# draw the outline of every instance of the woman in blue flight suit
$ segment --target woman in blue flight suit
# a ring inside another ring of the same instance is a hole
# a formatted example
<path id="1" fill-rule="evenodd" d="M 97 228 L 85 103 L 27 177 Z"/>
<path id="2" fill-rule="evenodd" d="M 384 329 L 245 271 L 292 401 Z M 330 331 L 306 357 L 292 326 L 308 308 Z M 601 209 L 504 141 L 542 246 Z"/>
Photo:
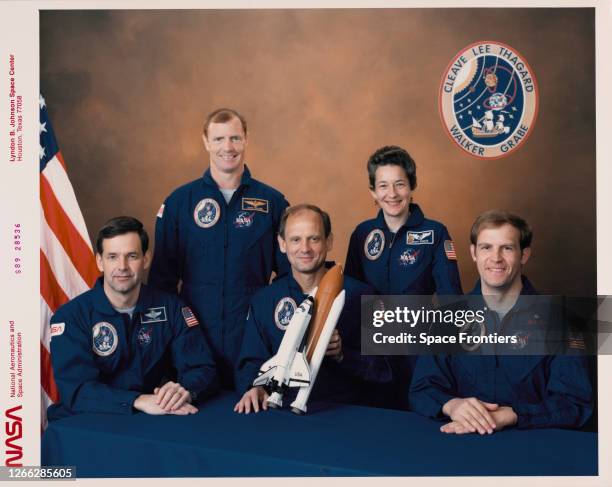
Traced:
<path id="1" fill-rule="evenodd" d="M 454 244 L 445 226 L 439 222 L 425 218 L 419 206 L 412 203 L 412 194 L 416 187 L 416 164 L 407 151 L 397 146 L 385 146 L 374 152 L 367 162 L 370 191 L 375 202 L 380 208 L 377 217 L 360 223 L 351 235 L 344 273 L 369 284 L 380 294 L 389 295 L 409 294 L 414 295 L 454 295 L 462 293 Z M 371 405 L 393 407 L 406 407 L 400 400 L 402 388 L 408 384 L 417 357 L 405 357 L 400 360 L 394 359 L 395 383 L 391 391 L 387 385 L 379 392 L 380 398 Z"/>

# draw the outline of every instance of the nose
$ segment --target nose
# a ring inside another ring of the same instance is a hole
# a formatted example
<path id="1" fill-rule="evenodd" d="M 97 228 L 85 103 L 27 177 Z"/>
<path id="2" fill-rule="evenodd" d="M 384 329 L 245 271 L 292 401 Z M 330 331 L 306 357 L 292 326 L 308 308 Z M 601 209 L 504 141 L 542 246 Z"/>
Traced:
<path id="1" fill-rule="evenodd" d="M 300 245 L 299 249 L 301 253 L 308 253 L 310 250 L 310 242 L 306 239 L 304 239 L 300 244 Z"/>
<path id="2" fill-rule="evenodd" d="M 128 260 L 127 256 L 121 256 L 120 258 L 119 256 L 118 262 L 119 268 L 122 270 L 124 270 L 128 268 Z"/>
<path id="3" fill-rule="evenodd" d="M 497 262 L 501 261 L 502 259 L 502 250 L 499 246 L 498 248 L 495 248 L 492 254 L 492 258 Z"/>
<path id="4" fill-rule="evenodd" d="M 389 196 L 394 197 L 395 197 L 397 193 L 396 189 L 394 185 L 390 185 L 389 188 Z"/>
<path id="5" fill-rule="evenodd" d="M 234 149 L 234 145 L 230 137 L 226 137 L 223 142 L 223 149 L 227 151 L 230 151 Z"/>

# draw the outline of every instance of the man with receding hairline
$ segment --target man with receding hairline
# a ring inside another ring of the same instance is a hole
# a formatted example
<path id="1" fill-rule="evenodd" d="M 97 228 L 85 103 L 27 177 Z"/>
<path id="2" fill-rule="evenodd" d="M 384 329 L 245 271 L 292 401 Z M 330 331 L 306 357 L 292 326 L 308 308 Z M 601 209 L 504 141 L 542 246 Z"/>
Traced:
<path id="1" fill-rule="evenodd" d="M 282 216 L 278 238 L 281 250 L 286 254 L 291 266 L 291 271 L 256 293 L 251 302 L 247 326 L 236 371 L 237 391 L 243 395 L 233 410 L 239 413 L 259 412 L 260 408 L 267 409 L 267 396 L 263 388 L 251 386 L 262 364 L 276 353 L 284 336 L 285 330 L 298 306 L 318 285 L 332 263 L 326 263 L 327 253 L 332 249 L 333 237 L 329 215 L 314 205 L 300 204 L 287 209 Z M 385 357 L 362 356 L 360 352 L 360 296 L 374 294 L 372 287 L 344 275 L 345 304 L 327 348 L 326 354 L 313 389 L 313 398 L 330 402 L 361 402 L 366 389 L 366 382 L 389 382 L 392 377 L 391 367 Z"/>
<path id="2" fill-rule="evenodd" d="M 250 298 L 261 287 L 267 285 L 273 272 L 282 273 L 288 268 L 286 261 L 278 249 L 276 234 L 281 215 L 288 203 L 280 192 L 254 179 L 245 164 L 245 155 L 248 142 L 247 124 L 245 118 L 234 109 L 222 108 L 208 114 L 203 127 L 203 142 L 209 157 L 209 167 L 199 179 L 178 188 L 164 201 L 157 215 L 155 249 L 149 283 L 161 289 L 180 294 L 194 310 L 212 346 L 223 388 L 233 388 L 233 366 L 238 355 Z"/>

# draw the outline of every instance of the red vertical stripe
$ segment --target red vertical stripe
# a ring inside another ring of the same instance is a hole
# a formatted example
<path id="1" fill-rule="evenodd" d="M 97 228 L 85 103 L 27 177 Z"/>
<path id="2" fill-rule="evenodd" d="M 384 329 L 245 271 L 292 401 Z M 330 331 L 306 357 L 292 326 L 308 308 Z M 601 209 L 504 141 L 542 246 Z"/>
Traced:
<path id="1" fill-rule="evenodd" d="M 53 375 L 50 353 L 41 342 L 40 346 L 41 362 L 41 383 L 42 387 L 53 402 L 58 402 L 59 398 L 59 393 Z"/>
<path id="2" fill-rule="evenodd" d="M 95 266 L 95 263 L 91 249 L 78 232 L 61 206 L 46 178 L 41 173 L 40 180 L 40 196 L 46 221 L 53 232 L 63 247 L 77 270 L 85 282 L 91 287 L 94 285 L 96 280 L 99 275 Z"/>
<path id="3" fill-rule="evenodd" d="M 41 295 L 46 302 L 53 313 L 63 304 L 69 301 L 69 299 L 57 281 L 49 263 L 41 249 L 40 254 L 40 263 Z"/>

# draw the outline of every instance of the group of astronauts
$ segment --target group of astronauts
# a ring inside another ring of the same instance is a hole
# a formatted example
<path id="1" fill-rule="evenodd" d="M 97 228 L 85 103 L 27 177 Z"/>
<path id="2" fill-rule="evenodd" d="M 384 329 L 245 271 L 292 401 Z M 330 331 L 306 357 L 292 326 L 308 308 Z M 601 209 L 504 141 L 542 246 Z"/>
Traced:
<path id="1" fill-rule="evenodd" d="M 211 161 L 202 177 L 175 190 L 163 203 L 157 215 L 153 256 L 143 224 L 131 216 L 110 219 L 99 232 L 94 246 L 97 265 L 102 274 L 93 288 L 60 307 L 51 320 L 51 357 L 61 401 L 48 408 L 49 420 L 81 412 L 129 414 L 140 411 L 150 414 L 191 414 L 220 388 L 237 391 L 236 413 L 249 413 L 267 409 L 265 389 L 251 386 L 262 364 L 276 353 L 294 310 L 317 285 L 333 263 L 325 261 L 334 241 L 329 214 L 312 204 L 290 206 L 282 193 L 253 178 L 244 161 L 248 140 L 247 122 L 233 109 L 219 109 L 207 115 L 202 136 Z M 407 409 L 443 421 L 441 432 L 489 434 L 506 427 L 582 427 L 594 409 L 592 376 L 587 360 L 578 354 L 529 356 L 431 355 L 416 357 L 366 356 L 360 352 L 360 302 L 363 295 L 462 295 L 455 247 L 444 224 L 426 218 L 411 198 L 417 184 L 415 162 L 404 148 L 386 145 L 372 154 L 367 163 L 370 192 L 380 210 L 375 218 L 357 225 L 350 239 L 344 278 L 346 303 L 331 339 L 312 396 L 322 401 Z M 523 218 L 495 209 L 479 216 L 472 227 L 470 252 L 480 277 L 471 294 L 482 295 L 493 318 L 487 321 L 500 331 L 524 315 L 520 296 L 537 293 L 522 271 L 531 254 L 532 232 Z M 148 286 L 142 282 L 149 269 Z"/>

